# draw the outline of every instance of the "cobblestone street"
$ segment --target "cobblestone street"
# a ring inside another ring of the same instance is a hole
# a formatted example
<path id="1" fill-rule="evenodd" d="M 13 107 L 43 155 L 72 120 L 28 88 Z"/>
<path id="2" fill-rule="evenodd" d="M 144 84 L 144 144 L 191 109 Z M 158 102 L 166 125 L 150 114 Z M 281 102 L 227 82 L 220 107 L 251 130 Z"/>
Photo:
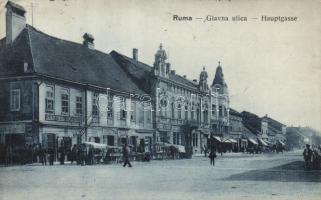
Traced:
<path id="1" fill-rule="evenodd" d="M 0 199 L 70 199 L 163 199 L 270 199 L 319 199 L 321 195 L 321 172 L 314 171 L 304 172 L 301 151 L 281 154 L 261 154 L 257 155 L 239 154 L 225 154 L 217 158 L 215 167 L 210 167 L 208 158 L 197 156 L 192 159 L 159 161 L 153 161 L 149 163 L 133 162 L 134 168 L 123 168 L 120 164 L 85 166 L 70 165 L 40 166 L 24 166 L 0 167 Z"/>

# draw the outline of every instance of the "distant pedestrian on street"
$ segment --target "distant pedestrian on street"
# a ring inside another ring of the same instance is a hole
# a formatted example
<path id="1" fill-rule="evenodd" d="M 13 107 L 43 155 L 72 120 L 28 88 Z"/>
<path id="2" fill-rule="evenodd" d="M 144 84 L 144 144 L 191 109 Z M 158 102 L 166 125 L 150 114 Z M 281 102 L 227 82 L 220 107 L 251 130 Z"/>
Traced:
<path id="1" fill-rule="evenodd" d="M 310 150 L 310 145 L 308 144 L 306 144 L 306 148 L 305 148 L 303 153 L 305 164 L 305 168 L 306 170 L 310 170 L 312 166 L 310 165 L 312 165 L 311 160 L 312 162 L 312 155 L 313 153 L 311 149 Z"/>
<path id="2" fill-rule="evenodd" d="M 130 162 L 129 159 L 130 150 L 127 144 L 128 143 L 126 143 L 123 148 L 123 158 L 124 162 L 123 167 L 126 167 L 127 163 L 129 167 L 133 167 L 132 166 Z"/>
<path id="3" fill-rule="evenodd" d="M 215 165 L 215 158 L 217 157 L 216 152 L 217 151 L 211 151 L 209 155 L 210 161 L 210 165 L 216 166 Z"/>
<path id="4" fill-rule="evenodd" d="M 49 165 L 53 165 L 54 163 L 54 159 L 55 155 L 54 150 L 55 149 L 52 148 L 48 149 L 49 157 Z"/>
<path id="5" fill-rule="evenodd" d="M 77 146 L 75 145 L 73 145 L 70 155 L 71 163 L 72 165 L 74 161 L 77 161 Z"/>
<path id="6" fill-rule="evenodd" d="M 43 149 L 40 143 L 39 148 L 39 157 L 42 164 L 43 165 L 47 165 L 47 163 L 46 152 L 44 148 Z"/>
<path id="7" fill-rule="evenodd" d="M 64 165 L 65 155 L 65 151 L 64 146 L 61 146 L 59 149 L 59 156 L 60 164 L 63 165 Z"/>

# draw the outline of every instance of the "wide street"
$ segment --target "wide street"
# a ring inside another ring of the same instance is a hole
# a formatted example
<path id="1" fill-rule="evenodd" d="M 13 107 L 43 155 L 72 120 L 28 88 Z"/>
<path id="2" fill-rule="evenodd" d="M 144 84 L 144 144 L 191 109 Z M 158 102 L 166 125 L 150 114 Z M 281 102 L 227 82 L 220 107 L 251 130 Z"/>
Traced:
<path id="1" fill-rule="evenodd" d="M 148 163 L 133 162 L 133 168 L 123 168 L 120 164 L 85 166 L 70 165 L 40 166 L 24 166 L 0 167 L 0 200 L 21 199 L 25 200 L 50 199 L 69 199 L 102 199 L 123 200 L 127 199 L 148 200 L 157 199 L 161 200 L 190 199 L 282 199 L 321 199 L 321 172 L 315 171 L 307 172 L 302 169 L 303 165 L 301 151 L 278 154 L 261 154 L 257 155 L 239 154 L 225 154 L 217 159 L 215 167 L 210 166 L 208 158 L 197 156 L 192 159 L 157 161 L 152 161 Z"/>

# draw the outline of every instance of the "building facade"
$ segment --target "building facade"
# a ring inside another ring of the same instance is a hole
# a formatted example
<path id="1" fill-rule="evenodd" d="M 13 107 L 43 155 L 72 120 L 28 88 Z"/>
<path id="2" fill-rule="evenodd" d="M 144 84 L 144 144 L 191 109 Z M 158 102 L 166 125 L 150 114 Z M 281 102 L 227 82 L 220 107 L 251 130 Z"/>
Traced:
<path id="1" fill-rule="evenodd" d="M 109 54 L 95 50 L 93 36 L 89 34 L 84 34 L 84 43 L 80 44 L 59 39 L 48 35 L 27 24 L 25 20 L 25 10 L 20 6 L 9 1 L 6 6 L 7 10 L 6 17 L 6 37 L 0 40 L 0 140 L 1 144 L 10 147 L 12 151 L 22 149 L 26 147 L 42 144 L 43 147 L 57 150 L 61 145 L 68 150 L 75 144 L 86 141 L 106 144 L 110 146 L 118 146 L 128 142 L 136 150 L 138 145 L 143 144 L 146 150 L 151 152 L 154 132 L 152 107 L 148 101 L 143 101 L 142 96 L 147 94 L 141 90 L 127 77 L 125 72 L 121 69 Z"/>
<path id="2" fill-rule="evenodd" d="M 130 76 L 135 83 L 151 97 L 155 110 L 154 114 L 155 118 L 154 127 L 156 132 L 155 137 L 155 142 L 156 146 L 161 146 L 165 144 L 170 144 L 184 146 L 188 154 L 196 153 L 200 153 L 202 149 L 207 146 L 207 140 L 210 134 L 221 135 L 228 134 L 228 116 L 229 102 L 227 88 L 223 75 L 221 65 L 217 67 L 216 77 L 211 88 L 207 84 L 208 75 L 204 67 L 202 72 L 200 73 L 199 80 L 190 80 L 183 76 L 178 75 L 167 60 L 167 55 L 161 44 L 155 54 L 154 64 L 151 66 L 138 60 L 138 49 L 133 49 L 133 57 L 131 58 L 114 51 L 110 53 L 116 61 Z M 156 147 L 156 151 L 162 149 Z"/>

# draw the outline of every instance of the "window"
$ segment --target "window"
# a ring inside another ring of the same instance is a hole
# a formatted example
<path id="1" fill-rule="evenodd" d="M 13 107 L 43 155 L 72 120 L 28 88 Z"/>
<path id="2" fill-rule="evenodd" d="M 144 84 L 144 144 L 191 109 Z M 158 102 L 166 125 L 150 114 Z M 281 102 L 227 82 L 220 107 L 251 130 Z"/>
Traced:
<path id="1" fill-rule="evenodd" d="M 140 103 L 139 105 L 139 123 L 144 123 L 144 109 L 142 105 Z"/>
<path id="2" fill-rule="evenodd" d="M 77 95 L 76 100 L 76 114 L 78 115 L 82 115 L 83 111 L 82 110 L 82 97 L 78 97 Z"/>
<path id="3" fill-rule="evenodd" d="M 151 123 L 151 112 L 148 108 L 148 110 L 146 110 L 146 115 L 147 123 Z"/>
<path id="4" fill-rule="evenodd" d="M 45 102 L 45 112 L 48 113 L 54 113 L 54 88 L 51 86 L 47 87 Z"/>
<path id="5" fill-rule="evenodd" d="M 216 114 L 216 105 L 214 103 L 212 106 L 212 116 L 215 116 Z"/>
<path id="6" fill-rule="evenodd" d="M 221 118 L 223 114 L 223 110 L 222 106 L 219 106 L 219 115 Z"/>
<path id="7" fill-rule="evenodd" d="M 135 122 L 136 118 L 135 114 L 136 116 L 136 105 L 135 101 L 132 101 L 131 104 L 131 113 L 130 118 L 132 122 Z"/>
<path id="8" fill-rule="evenodd" d="M 115 140 L 113 135 L 104 135 L 103 138 L 103 144 L 107 144 L 109 146 L 114 146 L 115 144 Z"/>
<path id="9" fill-rule="evenodd" d="M 188 106 L 186 104 L 185 109 L 185 120 L 188 120 Z"/>
<path id="10" fill-rule="evenodd" d="M 175 144 L 179 145 L 180 143 L 180 133 L 176 132 L 174 132 L 173 135 L 173 144 Z"/>
<path id="11" fill-rule="evenodd" d="M 174 110 L 175 112 L 174 107 L 174 103 L 172 103 L 171 106 L 171 115 L 173 116 L 171 116 L 174 120 L 175 115 Z"/>
<path id="12" fill-rule="evenodd" d="M 122 97 L 120 99 L 120 119 L 125 120 L 127 116 L 126 105 L 126 99 Z"/>
<path id="13" fill-rule="evenodd" d="M 99 110 L 98 106 L 100 105 L 98 105 L 99 101 L 98 103 L 99 99 L 99 94 L 97 93 L 93 93 L 92 102 L 92 115 L 94 116 L 98 116 L 99 114 Z"/>
<path id="14" fill-rule="evenodd" d="M 12 91 L 11 89 L 10 102 L 10 107 L 11 111 L 19 111 L 20 109 L 20 89 L 13 89 Z"/>
<path id="15" fill-rule="evenodd" d="M 64 115 L 69 114 L 69 95 L 67 90 L 63 90 L 61 96 L 61 104 L 62 114 Z"/>
<path id="16" fill-rule="evenodd" d="M 182 109 L 181 110 L 182 105 L 180 104 L 178 104 L 178 119 L 181 119 L 181 115 Z"/>
<path id="17" fill-rule="evenodd" d="M 197 107 L 196 114 L 197 119 L 196 119 L 198 123 L 200 120 L 200 111 Z"/>
<path id="18" fill-rule="evenodd" d="M 198 145 L 198 135 L 194 133 L 193 135 L 192 133 L 192 139 L 193 147 L 197 147 Z"/>
<path id="19" fill-rule="evenodd" d="M 107 117 L 110 119 L 114 118 L 113 117 L 113 97 L 109 97 L 108 102 L 107 113 Z"/>
<path id="20" fill-rule="evenodd" d="M 192 104 L 191 111 L 191 119 L 194 120 L 194 110 L 195 112 L 194 104 Z"/>

